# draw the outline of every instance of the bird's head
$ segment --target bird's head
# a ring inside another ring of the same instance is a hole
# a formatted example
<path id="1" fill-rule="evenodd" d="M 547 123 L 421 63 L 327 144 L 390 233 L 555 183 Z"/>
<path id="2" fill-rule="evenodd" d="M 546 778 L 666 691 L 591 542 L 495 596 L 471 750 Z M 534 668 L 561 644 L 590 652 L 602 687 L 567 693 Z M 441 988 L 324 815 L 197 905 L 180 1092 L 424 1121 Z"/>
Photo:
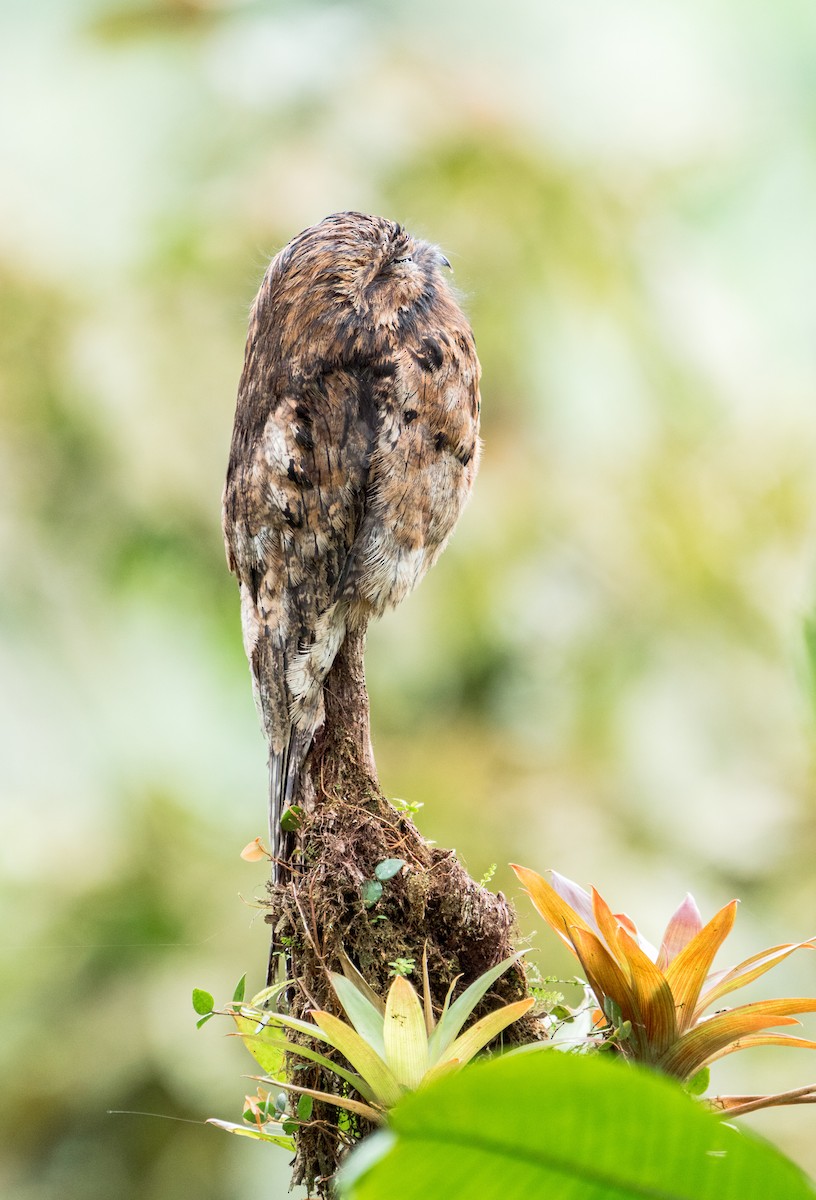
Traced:
<path id="1" fill-rule="evenodd" d="M 447 286 L 440 270 L 451 265 L 437 247 L 409 235 L 400 224 L 381 217 L 354 212 L 342 212 L 330 216 L 297 236 L 285 250 L 287 273 L 296 273 L 313 294 L 346 309 L 350 306 L 359 317 L 379 327 L 394 327 L 406 310 L 433 298 L 438 289 Z"/>

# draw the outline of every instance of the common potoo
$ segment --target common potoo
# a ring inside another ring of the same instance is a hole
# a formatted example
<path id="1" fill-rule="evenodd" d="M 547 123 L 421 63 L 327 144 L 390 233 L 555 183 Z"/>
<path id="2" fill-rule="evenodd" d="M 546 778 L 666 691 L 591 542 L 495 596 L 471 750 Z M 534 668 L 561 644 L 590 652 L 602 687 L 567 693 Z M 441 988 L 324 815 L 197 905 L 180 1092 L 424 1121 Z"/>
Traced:
<path id="1" fill-rule="evenodd" d="M 379 217 L 344 211 L 298 234 L 271 262 L 252 307 L 224 495 L 223 525 L 229 565 L 239 581 L 244 642 L 251 668 L 255 698 L 269 746 L 269 822 L 273 856 L 279 865 L 283 847 L 280 818 L 296 791 L 299 773 L 323 714 L 322 686 L 349 627 L 359 629 L 405 597 L 441 553 L 470 492 L 479 458 L 479 366 L 471 330 L 441 271 L 450 264 L 436 247 L 411 237 L 400 225 Z"/>

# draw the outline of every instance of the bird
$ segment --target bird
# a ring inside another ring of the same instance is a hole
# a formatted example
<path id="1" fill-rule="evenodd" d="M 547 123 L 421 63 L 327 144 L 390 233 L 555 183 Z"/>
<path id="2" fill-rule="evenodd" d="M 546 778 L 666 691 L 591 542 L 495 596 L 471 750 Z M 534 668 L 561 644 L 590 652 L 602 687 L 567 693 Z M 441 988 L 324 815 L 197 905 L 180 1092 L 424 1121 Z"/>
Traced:
<path id="1" fill-rule="evenodd" d="M 239 585 L 244 648 L 250 664 L 254 696 L 269 753 L 268 819 L 274 882 L 285 879 L 283 813 L 292 804 L 311 743 L 324 718 L 323 685 L 349 629 L 365 632 L 368 622 L 403 600 L 439 557 L 470 494 L 480 457 L 480 366 L 470 326 L 443 272 L 451 264 L 436 246 L 410 235 L 399 222 L 350 210 L 333 214 L 295 236 L 270 262 L 251 308 L 223 498 L 223 530 L 228 564 Z"/>

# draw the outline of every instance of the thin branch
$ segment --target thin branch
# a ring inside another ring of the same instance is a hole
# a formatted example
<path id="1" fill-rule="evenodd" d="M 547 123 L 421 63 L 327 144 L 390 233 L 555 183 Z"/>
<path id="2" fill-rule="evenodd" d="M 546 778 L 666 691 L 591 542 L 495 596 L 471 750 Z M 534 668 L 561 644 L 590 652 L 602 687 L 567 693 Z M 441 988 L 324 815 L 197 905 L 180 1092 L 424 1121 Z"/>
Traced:
<path id="1" fill-rule="evenodd" d="M 816 1103 L 816 1083 L 786 1092 L 764 1095 L 738 1095 L 713 1097 L 709 1102 L 711 1107 L 729 1117 L 739 1116 L 766 1108 L 791 1105 Z"/>

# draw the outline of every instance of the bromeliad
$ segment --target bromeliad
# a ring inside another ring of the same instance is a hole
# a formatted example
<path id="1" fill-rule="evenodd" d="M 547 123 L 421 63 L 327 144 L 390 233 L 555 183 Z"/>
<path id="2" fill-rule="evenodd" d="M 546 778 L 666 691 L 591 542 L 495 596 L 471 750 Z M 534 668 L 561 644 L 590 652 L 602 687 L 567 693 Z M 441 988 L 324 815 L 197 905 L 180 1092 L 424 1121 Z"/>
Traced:
<path id="1" fill-rule="evenodd" d="M 738 901 L 730 901 L 705 926 L 693 898 L 689 894 L 671 917 L 658 951 L 649 945 L 626 914 L 615 914 L 594 888 L 591 894 L 555 872 L 548 872 L 551 882 L 528 868 L 512 866 L 536 908 L 577 957 L 601 1011 L 617 1025 L 616 1047 L 627 1058 L 650 1065 L 686 1084 L 717 1059 L 736 1051 L 764 1044 L 816 1049 L 816 1041 L 768 1031 L 773 1027 L 800 1024 L 793 1015 L 816 1011 L 816 998 L 787 998 L 757 1001 L 706 1016 L 706 1010 L 732 992 L 756 980 L 799 948 L 816 948 L 816 939 L 778 945 L 757 953 L 731 969 L 712 972 L 713 959 L 733 927 Z"/>
<path id="2" fill-rule="evenodd" d="M 349 1022 L 325 1011 L 312 1010 L 313 1023 L 280 1013 L 259 1010 L 267 993 L 262 994 L 233 1014 L 245 1045 L 268 1074 L 262 1082 L 306 1094 L 378 1123 L 404 1094 L 462 1066 L 534 1005 L 532 997 L 495 1009 L 461 1032 L 468 1018 L 494 982 L 519 959 L 521 951 L 479 976 L 455 1001 L 451 1000 L 456 981 L 452 984 L 438 1020 L 433 1012 L 426 960 L 422 959 L 423 1002 L 404 975 L 395 976 L 384 1002 L 344 956 L 345 975 L 331 974 L 332 986 Z M 304 1057 L 330 1071 L 357 1093 L 360 1099 L 296 1086 L 287 1078 L 269 1078 L 283 1075 L 288 1052 Z M 304 1034 L 340 1052 L 354 1070 L 349 1070 L 314 1049 L 289 1041 L 290 1031 Z M 266 992 L 279 991 L 280 984 Z"/>

